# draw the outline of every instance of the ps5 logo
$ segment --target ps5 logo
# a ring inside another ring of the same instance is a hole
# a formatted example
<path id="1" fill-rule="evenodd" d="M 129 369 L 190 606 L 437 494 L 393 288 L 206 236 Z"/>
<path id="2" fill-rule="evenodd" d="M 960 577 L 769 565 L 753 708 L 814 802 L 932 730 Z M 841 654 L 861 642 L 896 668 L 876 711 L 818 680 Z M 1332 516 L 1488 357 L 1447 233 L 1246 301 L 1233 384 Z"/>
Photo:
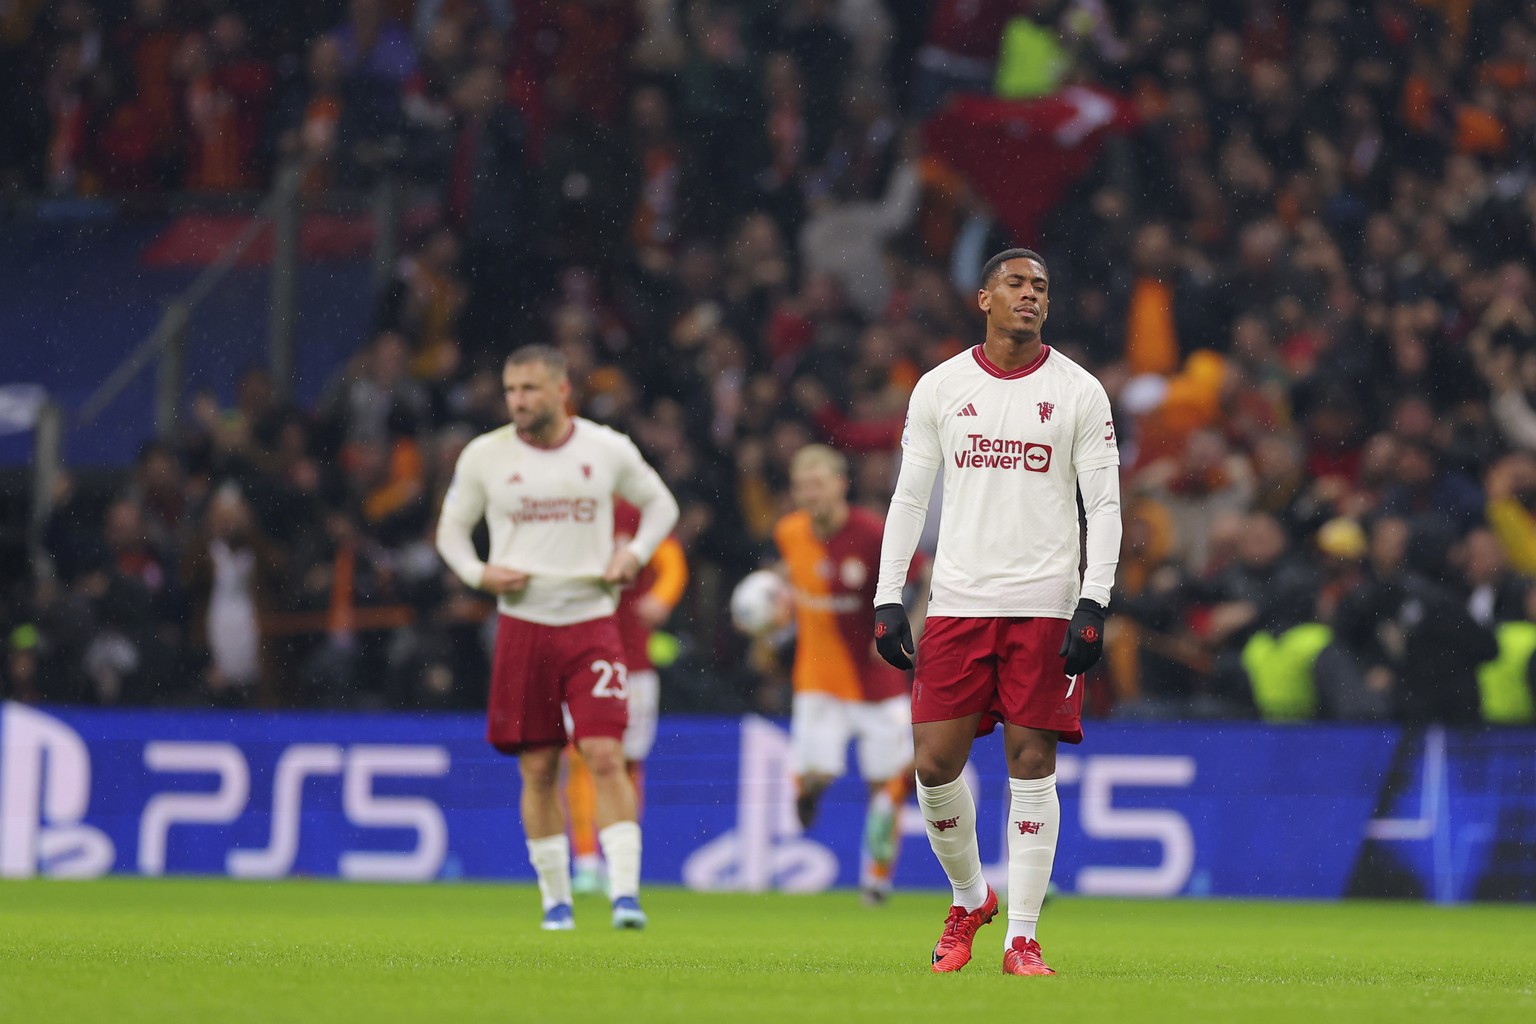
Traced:
<path id="1" fill-rule="evenodd" d="M 222 870 L 235 877 L 272 878 L 294 871 L 305 821 L 304 792 L 307 780 L 329 776 L 339 783 L 342 813 L 351 827 L 414 833 L 415 842 L 405 850 L 341 850 L 337 856 L 337 873 L 344 878 L 375 880 L 427 880 L 441 872 L 448 850 L 448 829 L 441 805 L 427 797 L 377 791 L 378 780 L 444 778 L 451 768 L 448 750 L 438 745 L 295 743 L 282 748 L 272 774 L 271 804 L 252 803 L 251 769 L 245 751 L 231 742 L 155 740 L 143 744 L 144 767 L 177 787 L 150 795 L 139 815 L 136 856 L 131 835 L 118 837 L 128 848 L 124 869 L 152 876 L 166 873 L 178 830 L 191 826 L 230 826 L 257 814 L 269 822 L 265 846 L 226 850 Z M 0 703 L 0 877 L 95 877 L 112 870 L 118 858 L 114 843 L 101 829 L 85 823 L 93 783 L 90 751 L 81 736 L 64 721 L 25 705 Z M 185 790 L 189 776 L 214 777 L 214 789 Z"/>
<path id="2" fill-rule="evenodd" d="M 377 794 L 374 781 L 381 777 L 439 778 L 449 773 L 450 756 L 442 746 L 298 743 L 287 746 L 277 760 L 273 776 L 269 835 L 266 847 L 228 850 L 224 870 L 233 877 L 276 878 L 291 874 L 300 849 L 304 786 L 311 777 L 341 776 L 342 811 L 349 824 L 366 829 L 397 829 L 416 833 L 412 848 L 400 852 L 341 851 L 336 868 L 342 878 L 381 881 L 429 880 L 438 874 L 446 858 L 449 831 L 440 805 L 427 797 Z M 170 835 L 174 826 L 234 824 L 247 813 L 250 794 L 250 771 L 245 754 L 233 743 L 201 741 L 158 741 L 145 744 L 144 761 L 153 772 L 216 776 L 219 784 L 211 791 L 157 793 L 146 804 L 139 822 L 138 869 L 145 875 L 165 874 Z"/>
<path id="3" fill-rule="evenodd" d="M 116 853 L 111 840 L 99 829 L 84 823 L 91 790 L 91 762 L 86 745 L 76 732 L 58 719 L 21 704 L 0 704 L 0 877 L 30 877 L 39 873 L 57 877 L 91 878 L 107 873 L 114 864 Z"/>

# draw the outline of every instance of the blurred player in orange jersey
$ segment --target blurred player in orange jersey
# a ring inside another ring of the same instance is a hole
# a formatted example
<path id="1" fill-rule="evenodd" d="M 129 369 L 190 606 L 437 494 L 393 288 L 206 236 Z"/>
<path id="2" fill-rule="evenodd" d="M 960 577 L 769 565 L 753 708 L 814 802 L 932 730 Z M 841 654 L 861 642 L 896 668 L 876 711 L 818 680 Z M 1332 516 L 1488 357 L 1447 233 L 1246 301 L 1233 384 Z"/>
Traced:
<path id="1" fill-rule="evenodd" d="M 655 741 L 659 705 L 659 677 L 649 652 L 652 633 L 668 618 L 683 594 L 688 578 L 688 566 L 681 546 L 675 538 L 669 537 L 663 541 L 632 585 L 621 591 L 617 615 L 628 666 L 628 723 L 623 738 L 623 751 L 637 796 L 637 810 L 643 807 L 643 764 Z M 594 893 L 602 891 L 604 879 L 595 818 L 595 794 L 592 779 L 574 744 L 567 747 L 567 772 L 566 791 L 573 855 L 573 892 Z M 615 506 L 615 543 L 626 544 L 638 524 L 639 510 L 620 501 Z"/>
<path id="2" fill-rule="evenodd" d="M 860 773 L 869 787 L 861 869 L 861 889 L 866 903 L 879 904 L 889 895 L 897 845 L 896 816 L 906 797 L 912 754 L 908 676 L 878 659 L 869 638 L 866 610 L 876 583 L 883 526 L 878 516 L 849 504 L 847 461 L 837 450 L 815 443 L 799 450 L 791 462 L 791 489 L 797 510 L 778 521 L 773 534 L 794 594 L 796 632 L 791 730 L 791 747 L 797 786 L 797 812 L 803 828 L 811 827 L 823 791 L 845 771 L 848 743 L 856 739 Z"/>

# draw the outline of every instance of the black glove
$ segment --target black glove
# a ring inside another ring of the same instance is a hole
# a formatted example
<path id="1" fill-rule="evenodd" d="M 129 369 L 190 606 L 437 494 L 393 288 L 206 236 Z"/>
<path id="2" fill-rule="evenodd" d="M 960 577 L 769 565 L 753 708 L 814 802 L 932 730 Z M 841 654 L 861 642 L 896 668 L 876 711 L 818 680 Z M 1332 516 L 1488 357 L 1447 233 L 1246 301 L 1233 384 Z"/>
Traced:
<path id="1" fill-rule="evenodd" d="M 898 602 L 876 606 L 874 638 L 877 650 L 883 659 L 898 669 L 907 670 L 912 668 L 915 648 L 909 622 L 904 607 Z"/>
<path id="2" fill-rule="evenodd" d="M 1081 598 L 1069 623 L 1058 655 L 1065 658 L 1065 673 L 1070 676 L 1080 675 L 1096 664 L 1102 656 L 1105 609 L 1090 599 Z"/>

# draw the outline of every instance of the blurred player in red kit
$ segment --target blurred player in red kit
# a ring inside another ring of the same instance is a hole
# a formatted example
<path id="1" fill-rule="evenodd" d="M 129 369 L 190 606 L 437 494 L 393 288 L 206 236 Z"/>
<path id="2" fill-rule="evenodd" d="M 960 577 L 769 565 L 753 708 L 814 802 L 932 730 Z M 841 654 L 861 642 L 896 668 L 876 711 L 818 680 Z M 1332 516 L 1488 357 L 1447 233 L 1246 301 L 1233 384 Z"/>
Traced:
<path id="1" fill-rule="evenodd" d="M 623 739 L 624 757 L 636 791 L 637 811 L 643 811 L 644 763 L 654 745 L 658 720 L 660 679 L 649 650 L 653 632 L 664 623 L 682 597 L 688 578 L 687 560 L 680 543 L 670 536 L 663 541 L 632 584 L 620 593 L 617 614 L 629 673 L 628 722 Z M 574 744 L 567 748 L 566 797 L 574 862 L 573 889 L 576 893 L 599 892 L 603 887 L 603 869 L 595 819 L 595 792 L 590 775 Z M 616 503 L 615 541 L 622 546 L 634 537 L 639 524 L 639 510 L 623 501 Z"/>

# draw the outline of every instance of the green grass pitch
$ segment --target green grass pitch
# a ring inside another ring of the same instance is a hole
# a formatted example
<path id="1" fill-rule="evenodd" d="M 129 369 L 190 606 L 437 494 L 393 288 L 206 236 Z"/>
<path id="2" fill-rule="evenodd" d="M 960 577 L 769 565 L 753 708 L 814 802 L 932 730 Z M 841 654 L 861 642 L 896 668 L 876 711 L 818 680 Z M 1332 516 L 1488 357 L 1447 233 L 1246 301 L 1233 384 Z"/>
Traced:
<path id="1" fill-rule="evenodd" d="M 337 883 L 111 879 L 93 882 L 0 882 L 0 1022 L 194 1022 L 589 1021 L 635 1024 L 654 1021 L 758 1022 L 1041 1021 L 1082 1024 L 1104 1021 L 1425 1021 L 1536 1021 L 1536 908 L 1522 907 L 1057 899 L 1047 907 L 1042 938 L 1058 977 L 1034 979 L 1001 976 L 1002 918 L 980 931 L 972 964 L 955 976 L 932 976 L 926 962 L 945 910 L 945 894 L 901 892 L 884 908 L 866 909 L 848 892 L 812 896 L 703 894 L 654 888 L 644 895 L 652 926 L 640 934 L 612 932 L 601 898 L 577 898 L 577 931 L 546 934 L 537 929 L 537 896 L 530 886 L 456 884 L 402 887 Z"/>

